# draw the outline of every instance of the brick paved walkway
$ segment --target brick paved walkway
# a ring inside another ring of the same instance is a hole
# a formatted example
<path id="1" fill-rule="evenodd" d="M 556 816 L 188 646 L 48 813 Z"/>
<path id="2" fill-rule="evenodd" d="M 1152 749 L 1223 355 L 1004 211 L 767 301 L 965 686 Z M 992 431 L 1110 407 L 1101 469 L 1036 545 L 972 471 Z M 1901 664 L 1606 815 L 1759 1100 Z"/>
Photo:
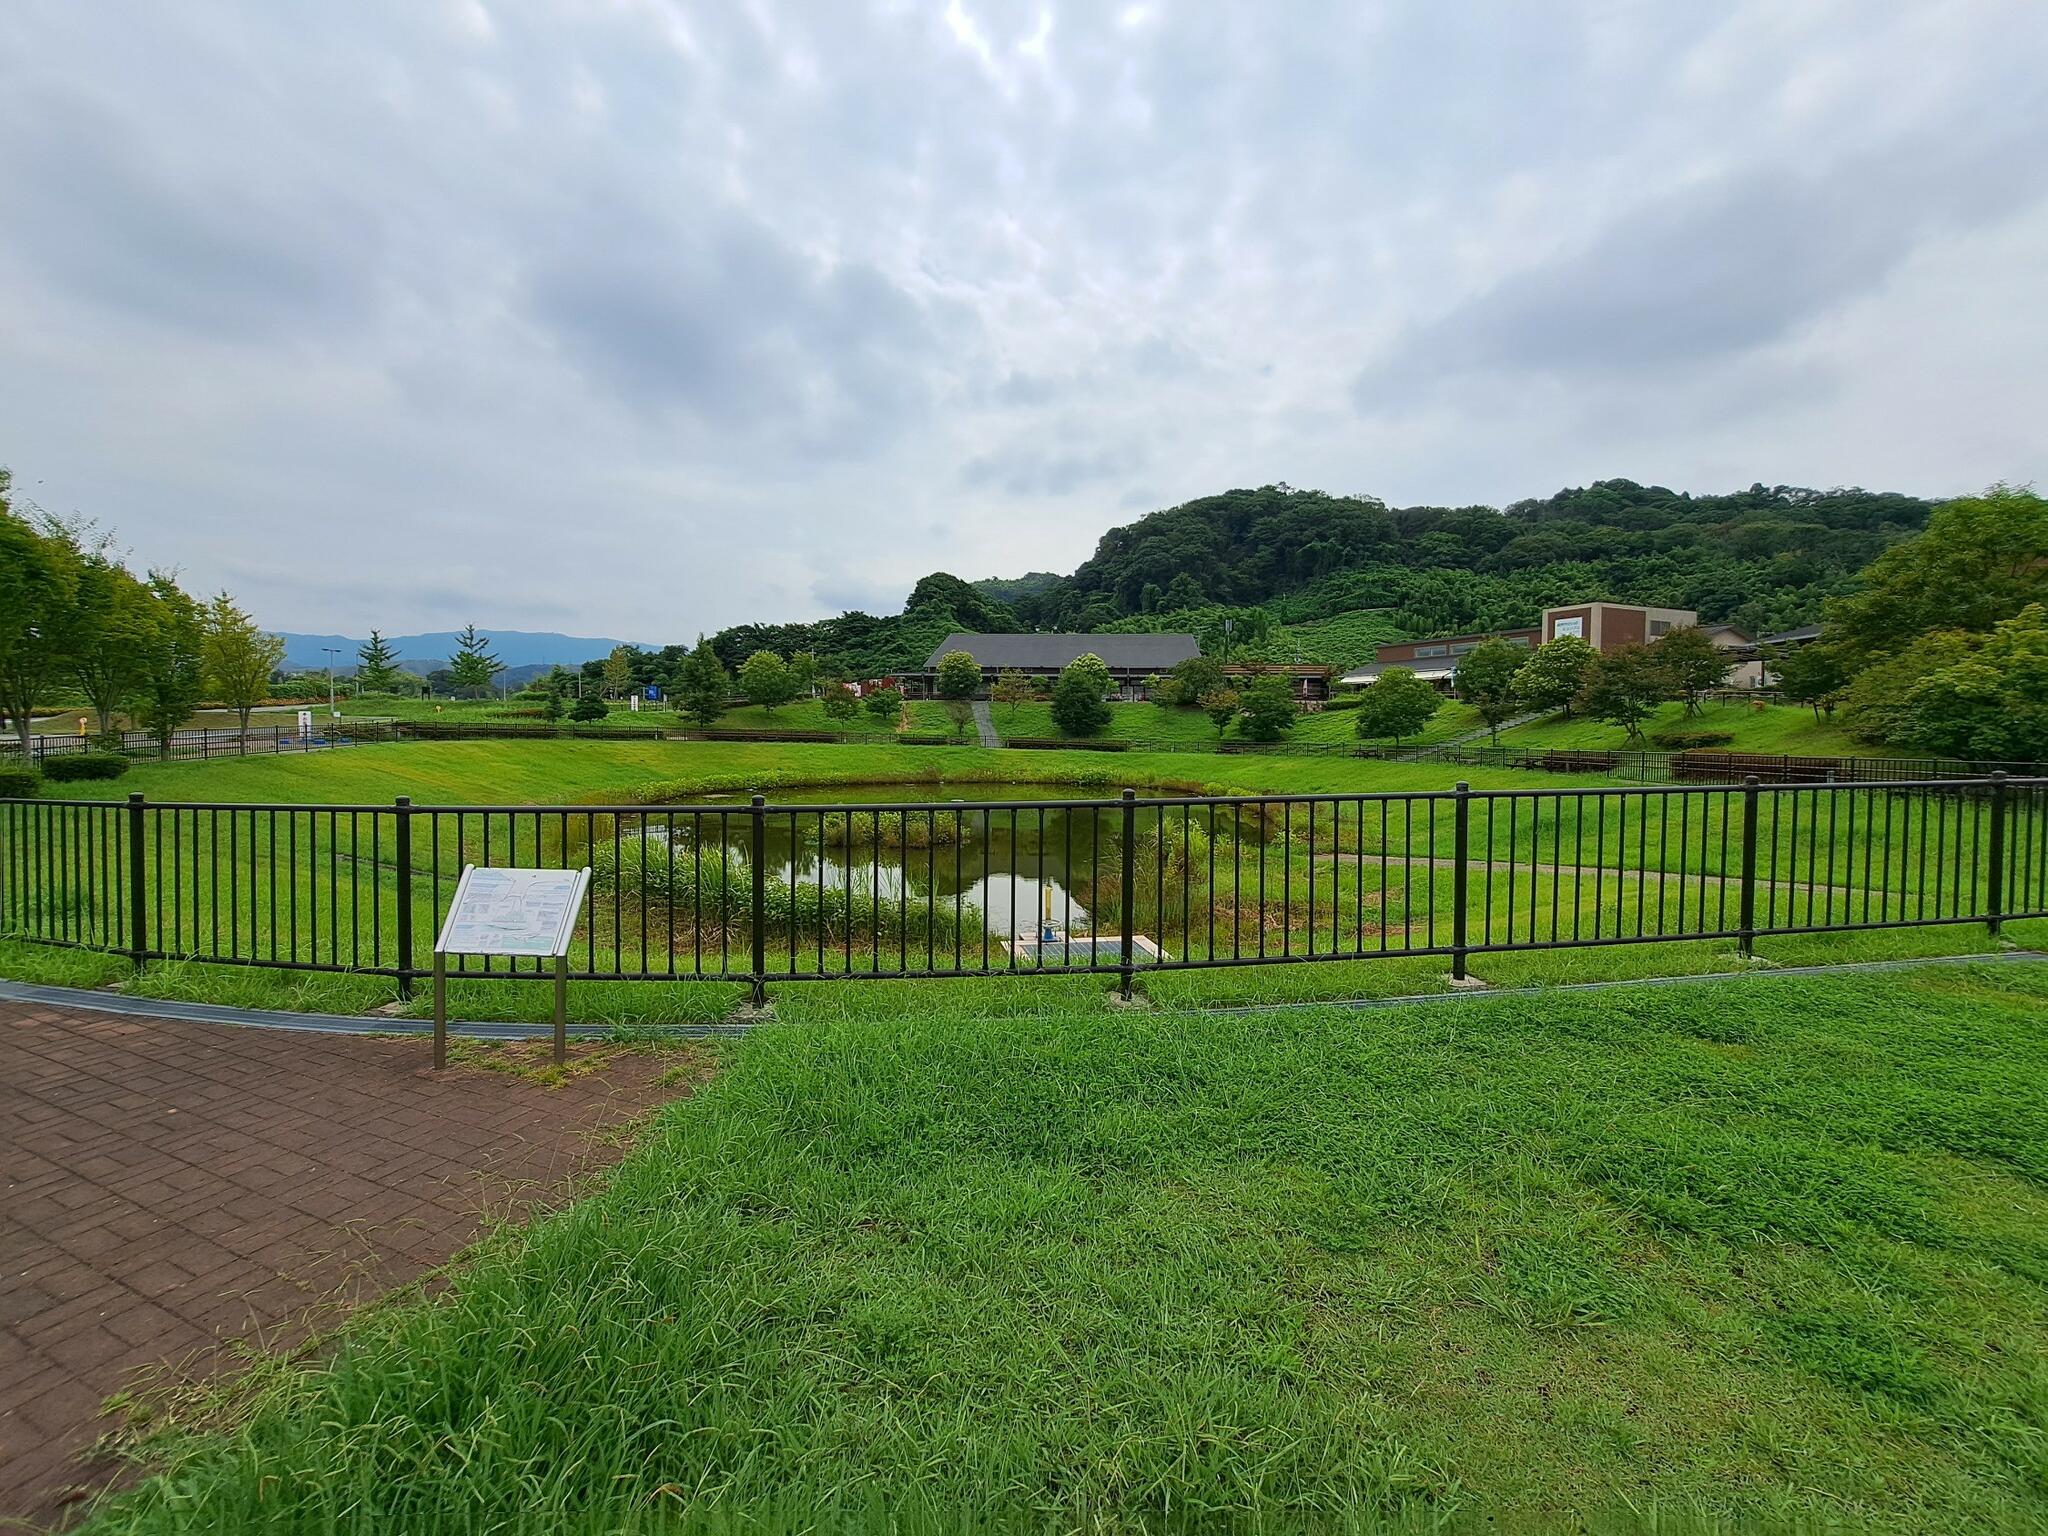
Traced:
<path id="1" fill-rule="evenodd" d="M 553 1090 L 523 1077 L 459 1067 L 436 1077 L 425 1042 L 330 1036 L 129 1017 L 0 1002 L 0 1522 L 61 1523 L 83 1487 L 103 1484 L 109 1472 L 80 1458 L 111 1425 L 99 1405 L 143 1369 L 165 1363 L 202 1372 L 229 1340 L 286 1343 L 348 1304 L 438 1265 L 495 1217 L 519 1214 L 619 1155 L 615 1138 L 595 1136 L 677 1091 L 656 1085 L 665 1063 L 627 1055 Z"/>

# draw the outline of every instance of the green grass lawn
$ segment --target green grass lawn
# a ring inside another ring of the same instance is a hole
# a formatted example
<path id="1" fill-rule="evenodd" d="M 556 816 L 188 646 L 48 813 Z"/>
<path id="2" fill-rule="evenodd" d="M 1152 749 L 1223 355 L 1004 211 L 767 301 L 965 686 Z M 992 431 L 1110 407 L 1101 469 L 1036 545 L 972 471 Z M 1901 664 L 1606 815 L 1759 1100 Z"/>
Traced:
<path id="1" fill-rule="evenodd" d="M 1735 739 L 1725 750 L 1778 754 L 1834 756 L 1893 756 L 1887 749 L 1863 742 L 1832 721 L 1816 721 L 1811 711 L 1802 706 L 1768 705 L 1758 708 L 1747 702 L 1705 704 L 1703 716 L 1685 720 L 1681 703 L 1663 704 L 1644 727 L 1645 740 L 1637 745 L 1653 747 L 1647 738 L 1665 729 L 1697 729 L 1731 732 Z M 1580 718 L 1564 719 L 1554 717 L 1502 732 L 1500 742 L 1503 746 L 1621 749 L 1629 745 L 1621 728 Z"/>
<path id="2" fill-rule="evenodd" d="M 1530 788 L 1527 772 L 1355 759 L 1131 751 L 1121 754 L 1051 751 L 1023 753 L 967 747 L 658 741 L 509 741 L 403 743 L 302 754 L 267 754 L 199 762 L 138 762 L 119 781 L 44 785 L 46 796 L 117 800 L 136 790 L 158 799 L 372 804 L 408 793 L 420 804 L 577 804 L 598 796 L 650 791 L 675 797 L 783 786 L 909 782 L 1093 784 L 1112 792 L 1122 787 L 1176 787 L 1220 793 L 1447 789 L 1458 778 L 1497 788 Z M 1598 776 L 1543 777 L 1543 786 L 1600 783 Z"/>
<path id="3" fill-rule="evenodd" d="M 2023 1533 L 2048 1521 L 2048 1048 L 2048 969 L 2011 964 L 1842 978 L 1789 978 L 1240 1017 L 1105 1011 L 1081 1000 L 989 1018 L 1000 985 L 963 983 L 953 1003 L 853 1017 L 823 996 L 734 1046 L 714 1081 L 665 1111 L 602 1193 L 476 1250 L 434 1294 L 366 1311 L 312 1360 L 270 1363 L 171 1420 L 156 1478 L 102 1510 L 94 1531 L 1233 1530 L 1750 1528 Z"/>
<path id="4" fill-rule="evenodd" d="M 1110 721 L 1101 738 L 1207 750 L 1220 740 L 1214 727 L 1200 711 L 1146 702 L 1112 704 Z M 1392 737 L 1361 743 L 1356 734 L 1357 714 L 1349 709 L 1300 714 L 1284 741 L 1394 746 Z M 1061 738 L 1047 703 L 992 706 L 992 713 L 1000 738 Z M 1403 740 L 1404 745 L 1430 744 L 1478 729 L 1483 723 L 1471 707 L 1451 699 L 1420 732 Z M 1220 739 L 1235 743 L 1246 741 L 1241 722 L 1235 722 Z"/>

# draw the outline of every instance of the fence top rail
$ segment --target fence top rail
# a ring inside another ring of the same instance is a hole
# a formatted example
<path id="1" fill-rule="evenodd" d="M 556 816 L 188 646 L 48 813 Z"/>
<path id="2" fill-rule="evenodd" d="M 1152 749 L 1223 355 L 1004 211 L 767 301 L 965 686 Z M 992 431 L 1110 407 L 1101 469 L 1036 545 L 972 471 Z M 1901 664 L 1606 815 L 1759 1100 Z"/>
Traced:
<path id="1" fill-rule="evenodd" d="M 1123 794 L 1055 799 L 963 799 L 875 802 L 810 801 L 764 804 L 763 813 L 775 816 L 840 813 L 925 813 L 1030 810 L 1253 806 L 1382 802 L 1393 804 L 1467 800 L 1548 800 L 1625 797 L 1734 796 L 1754 787 L 1759 794 L 1796 795 L 1868 790 L 1961 792 L 1987 789 L 1994 780 L 1929 779 L 1925 780 L 1840 780 L 1824 783 L 1744 782 L 1447 789 L 1176 795 Z M 369 803 L 163 801 L 133 796 L 117 800 L 38 797 L 0 797 L 0 806 L 128 808 L 139 802 L 149 811 L 391 815 L 401 810 L 416 815 L 586 817 L 750 816 L 755 808 L 748 799 L 695 803 L 397 805 L 395 800 Z M 1998 779 L 2010 789 L 2048 790 L 2048 776 Z"/>

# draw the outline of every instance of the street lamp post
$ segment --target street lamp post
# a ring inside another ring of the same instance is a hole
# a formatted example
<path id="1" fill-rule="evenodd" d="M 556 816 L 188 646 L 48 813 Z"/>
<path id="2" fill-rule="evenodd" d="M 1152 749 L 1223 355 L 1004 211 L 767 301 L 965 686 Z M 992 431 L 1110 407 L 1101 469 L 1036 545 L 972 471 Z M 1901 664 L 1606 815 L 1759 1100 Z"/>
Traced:
<path id="1" fill-rule="evenodd" d="M 1230 643 L 1235 621 L 1229 617 L 1225 617 L 1222 621 L 1223 647 L 1223 662 L 1227 667 L 1230 657 Z"/>
<path id="2" fill-rule="evenodd" d="M 328 667 L 330 718 L 338 714 L 336 706 L 334 659 L 341 652 L 339 647 L 323 647 L 323 652 L 329 656 Z"/>

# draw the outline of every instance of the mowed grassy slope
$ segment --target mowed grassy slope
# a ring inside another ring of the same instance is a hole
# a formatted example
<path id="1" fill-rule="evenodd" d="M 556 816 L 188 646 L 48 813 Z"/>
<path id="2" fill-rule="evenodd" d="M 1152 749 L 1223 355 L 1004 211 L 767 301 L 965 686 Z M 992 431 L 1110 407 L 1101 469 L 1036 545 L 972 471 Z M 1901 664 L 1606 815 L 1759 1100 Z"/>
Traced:
<path id="1" fill-rule="evenodd" d="M 1804 706 L 1764 705 L 1761 709 L 1748 702 L 1706 704 L 1702 715 L 1687 720 L 1679 703 L 1662 705 L 1644 727 L 1645 741 L 1630 744 L 1619 727 L 1581 718 L 1550 718 L 1501 732 L 1500 742 L 1503 746 L 1620 749 L 1632 745 L 1655 749 L 1648 737 L 1663 730 L 1706 730 L 1730 732 L 1735 738 L 1723 750 L 1780 754 L 1832 756 L 1887 756 L 1896 754 L 1855 738 L 1838 723 L 1817 719 Z"/>
<path id="2" fill-rule="evenodd" d="M 1125 787 L 1202 789 L 1222 793 L 1446 790 L 1461 777 L 1480 787 L 1529 788 L 1527 772 L 1333 758 L 1153 752 L 1016 752 L 965 747 L 689 742 L 593 742 L 544 740 L 410 743 L 199 762 L 139 763 L 117 782 L 45 785 L 45 795 L 117 800 L 136 790 L 158 800 L 374 804 L 407 793 L 419 804 L 558 804 L 655 789 L 674 798 L 786 786 L 930 781 L 1101 785 L 1110 795 Z M 1558 775 L 1541 779 L 1544 787 L 1602 781 Z"/>
<path id="3" fill-rule="evenodd" d="M 1864 1530 L 2028 1532 L 2048 1518 L 2048 973 L 2016 964 L 1843 979 L 1772 978 L 1571 996 L 1226 1018 L 1133 1013 L 993 1022 L 949 1012 L 772 1026 L 735 1047 L 724 1075 L 669 1111 L 603 1194 L 481 1250 L 439 1295 L 358 1318 L 323 1364 L 253 1377 L 230 1434 L 167 1444 L 168 1473 L 104 1511 L 97 1532 L 785 1529 L 1364 1529 L 1386 1518 L 1502 1530 L 1693 1528 L 1689 1520 Z"/>

